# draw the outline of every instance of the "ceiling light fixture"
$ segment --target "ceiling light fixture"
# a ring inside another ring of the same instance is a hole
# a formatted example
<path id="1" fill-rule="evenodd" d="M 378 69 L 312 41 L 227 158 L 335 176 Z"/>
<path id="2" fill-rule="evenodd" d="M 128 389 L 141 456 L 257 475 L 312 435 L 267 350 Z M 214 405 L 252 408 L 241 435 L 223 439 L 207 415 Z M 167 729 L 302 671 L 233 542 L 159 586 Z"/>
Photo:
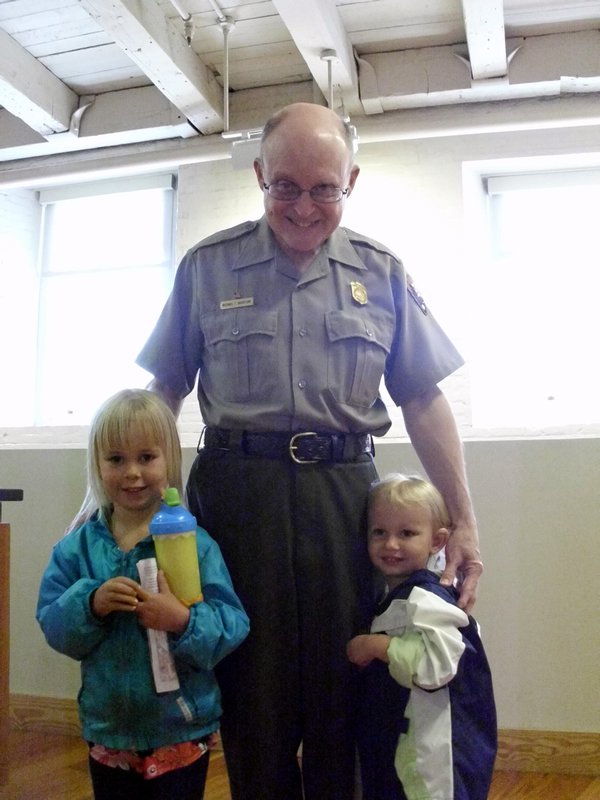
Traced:
<path id="1" fill-rule="evenodd" d="M 332 78 L 333 64 L 333 60 L 338 60 L 337 53 L 334 49 L 323 49 L 320 54 L 320 58 L 327 63 L 328 79 L 328 97 L 327 99 L 329 108 L 333 109 L 333 82 Z"/>

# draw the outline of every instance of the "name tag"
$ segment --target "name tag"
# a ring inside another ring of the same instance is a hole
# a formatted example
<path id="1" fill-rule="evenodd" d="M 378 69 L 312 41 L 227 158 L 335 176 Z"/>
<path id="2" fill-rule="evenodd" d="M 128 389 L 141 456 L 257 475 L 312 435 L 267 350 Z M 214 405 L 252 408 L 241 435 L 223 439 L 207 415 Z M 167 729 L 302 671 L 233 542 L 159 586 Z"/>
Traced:
<path id="1" fill-rule="evenodd" d="M 254 302 L 254 297 L 246 297 L 244 298 L 236 298 L 228 300 L 224 300 L 220 302 L 220 309 L 222 310 L 233 309 L 243 307 L 253 306 Z"/>

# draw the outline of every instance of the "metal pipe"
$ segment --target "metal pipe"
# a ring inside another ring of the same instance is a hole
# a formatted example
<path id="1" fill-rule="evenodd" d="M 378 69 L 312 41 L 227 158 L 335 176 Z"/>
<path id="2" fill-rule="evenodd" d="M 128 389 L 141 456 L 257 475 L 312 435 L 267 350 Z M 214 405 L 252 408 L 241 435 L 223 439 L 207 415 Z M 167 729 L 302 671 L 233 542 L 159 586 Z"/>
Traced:
<path id="1" fill-rule="evenodd" d="M 224 48 L 223 84 L 224 125 L 224 130 L 226 133 L 229 129 L 229 55 L 228 36 L 235 24 L 234 20 L 229 17 L 225 17 L 220 23 L 223 32 Z"/>
<path id="2" fill-rule="evenodd" d="M 181 6 L 178 0 L 169 0 L 182 19 L 183 21 L 187 21 L 191 20 L 191 13 L 184 10 Z"/>
<path id="3" fill-rule="evenodd" d="M 223 23 L 227 22 L 228 18 L 215 0 L 209 0 L 210 4 L 217 15 L 219 22 Z M 173 0 L 170 1 L 173 2 Z"/>

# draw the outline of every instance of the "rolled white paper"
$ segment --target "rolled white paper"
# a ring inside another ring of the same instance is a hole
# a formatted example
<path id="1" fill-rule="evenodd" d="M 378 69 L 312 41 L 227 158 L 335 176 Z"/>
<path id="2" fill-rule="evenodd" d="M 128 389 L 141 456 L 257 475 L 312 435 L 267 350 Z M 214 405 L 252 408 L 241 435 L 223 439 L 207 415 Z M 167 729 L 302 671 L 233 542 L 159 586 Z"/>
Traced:
<path id="1" fill-rule="evenodd" d="M 169 649 L 167 632 L 148 628 L 147 631 L 153 675 L 157 694 L 176 690 L 180 686 L 172 654 Z M 137 566 L 141 585 L 147 592 L 158 593 L 157 572 L 157 563 L 155 558 L 148 558 L 137 561 Z"/>

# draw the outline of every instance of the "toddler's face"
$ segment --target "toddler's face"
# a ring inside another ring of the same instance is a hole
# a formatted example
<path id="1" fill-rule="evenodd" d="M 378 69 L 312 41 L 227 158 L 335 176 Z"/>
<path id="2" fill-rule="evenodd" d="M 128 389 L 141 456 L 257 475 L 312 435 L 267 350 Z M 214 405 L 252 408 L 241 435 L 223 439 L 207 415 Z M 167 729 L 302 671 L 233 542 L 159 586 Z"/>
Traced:
<path id="1" fill-rule="evenodd" d="M 385 578 L 390 588 L 395 587 L 417 570 L 426 568 L 430 555 L 439 551 L 445 542 L 445 535 L 433 530 L 430 512 L 417 505 L 411 505 L 400 507 L 384 499 L 374 501 L 369 513 L 368 552 L 372 562 Z"/>

